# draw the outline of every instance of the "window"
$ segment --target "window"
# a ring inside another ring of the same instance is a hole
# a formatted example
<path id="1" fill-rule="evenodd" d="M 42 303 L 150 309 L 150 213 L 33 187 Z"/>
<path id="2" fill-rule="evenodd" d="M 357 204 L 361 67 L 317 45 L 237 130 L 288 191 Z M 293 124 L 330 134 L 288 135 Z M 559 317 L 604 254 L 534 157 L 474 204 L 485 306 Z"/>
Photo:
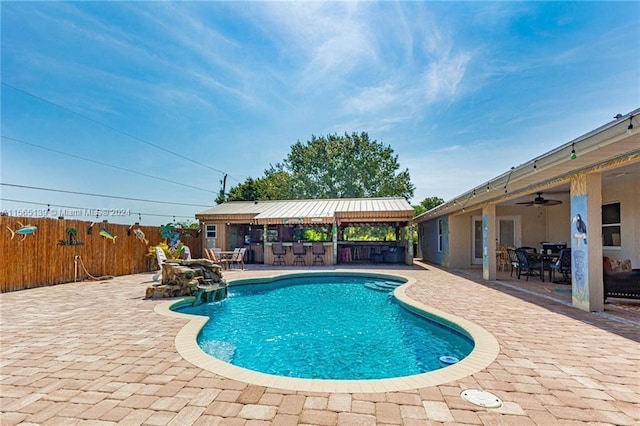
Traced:
<path id="1" fill-rule="evenodd" d="M 444 241 L 444 237 L 445 227 L 444 222 L 441 218 L 438 221 L 438 252 L 443 252 Z"/>
<path id="2" fill-rule="evenodd" d="M 217 225 L 206 225 L 206 238 L 217 238 Z"/>
<path id="3" fill-rule="evenodd" d="M 616 203 L 606 204 L 602 206 L 602 224 L 603 246 L 608 247 L 621 247 L 621 226 L 620 203 Z"/>

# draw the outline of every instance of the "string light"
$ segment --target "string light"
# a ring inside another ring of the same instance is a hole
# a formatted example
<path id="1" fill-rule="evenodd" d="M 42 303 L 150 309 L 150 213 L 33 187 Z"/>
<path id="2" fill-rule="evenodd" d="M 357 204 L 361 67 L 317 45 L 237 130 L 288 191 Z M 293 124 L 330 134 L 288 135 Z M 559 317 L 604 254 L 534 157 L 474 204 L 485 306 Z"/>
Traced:
<path id="1" fill-rule="evenodd" d="M 577 157 L 575 150 L 575 143 L 572 143 L 572 148 L 570 158 L 571 160 L 575 160 Z"/>

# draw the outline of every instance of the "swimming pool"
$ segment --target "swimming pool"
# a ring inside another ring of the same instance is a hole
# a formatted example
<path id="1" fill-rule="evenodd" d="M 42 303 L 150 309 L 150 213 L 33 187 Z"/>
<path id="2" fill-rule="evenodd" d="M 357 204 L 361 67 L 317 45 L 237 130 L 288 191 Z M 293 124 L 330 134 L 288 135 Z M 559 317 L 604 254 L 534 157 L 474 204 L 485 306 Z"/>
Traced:
<path id="1" fill-rule="evenodd" d="M 223 301 L 179 308 L 178 312 L 206 316 L 210 318 L 198 337 L 198 344 L 207 354 L 237 366 L 269 374 L 299 378 L 348 380 L 377 379 L 414 375 L 442 368 L 449 365 L 441 361 L 442 357 L 465 358 L 473 348 L 473 342 L 468 335 L 409 311 L 396 302 L 389 292 L 405 281 L 367 276 L 335 275 L 287 278 L 264 284 L 235 285 L 229 289 L 229 297 Z"/>
<path id="2" fill-rule="evenodd" d="M 243 279 L 229 282 L 231 292 L 238 286 L 251 285 L 260 283 L 265 286 L 284 279 L 311 276 L 333 276 L 337 275 L 367 277 L 406 281 L 408 285 L 402 285 L 393 292 L 396 302 L 410 311 L 452 328 L 472 339 L 475 345 L 471 353 L 459 362 L 437 370 L 408 376 L 381 379 L 347 380 L 317 379 L 296 378 L 264 373 L 234 365 L 206 354 L 198 344 L 197 339 L 204 327 L 209 321 L 209 317 L 184 313 L 175 310 L 192 305 L 193 299 L 189 298 L 157 304 L 154 309 L 157 313 L 180 320 L 188 320 L 176 336 L 175 345 L 178 352 L 185 360 L 217 375 L 256 385 L 291 390 L 322 392 L 391 392 L 433 386 L 464 378 L 481 370 L 493 362 L 499 353 L 498 341 L 489 333 L 478 325 L 464 319 L 436 309 L 408 296 L 407 291 L 416 284 L 416 278 L 384 273 L 364 273 L 345 270 L 337 270 L 330 272 L 287 273 L 268 276 L 264 274 L 245 271 Z"/>

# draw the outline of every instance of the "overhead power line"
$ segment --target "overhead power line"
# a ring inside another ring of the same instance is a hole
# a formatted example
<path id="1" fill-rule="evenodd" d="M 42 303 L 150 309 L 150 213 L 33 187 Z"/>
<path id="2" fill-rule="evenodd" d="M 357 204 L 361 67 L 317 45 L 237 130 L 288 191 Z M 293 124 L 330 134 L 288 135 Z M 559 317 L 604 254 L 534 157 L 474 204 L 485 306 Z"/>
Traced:
<path id="1" fill-rule="evenodd" d="M 124 131 L 80 113 L 37 95 L 11 85 L 2 81 L 1 84 L 6 87 L 53 106 L 64 111 L 82 118 L 86 120 L 133 139 L 162 151 L 178 157 L 182 159 L 193 163 L 225 175 L 227 173 L 174 151 L 168 149 L 139 137 L 128 132 Z"/>
<path id="2" fill-rule="evenodd" d="M 50 207 L 58 207 L 62 208 L 78 210 L 87 211 L 95 211 L 99 212 L 101 209 L 83 207 L 62 205 L 28 201 L 24 200 L 20 200 L 5 198 L 0 198 L 0 200 L 5 201 L 14 202 L 32 205 L 40 205 Z M 192 216 L 170 215 L 166 214 L 149 213 L 139 212 L 134 212 L 140 216 L 138 217 L 145 216 L 159 217 L 180 218 L 191 219 L 194 217 Z"/>
<path id="3" fill-rule="evenodd" d="M 143 176 L 162 181 L 198 190 L 214 194 L 218 194 L 218 192 L 174 181 L 160 177 L 129 169 L 122 167 L 99 161 L 73 154 L 47 147 L 22 140 L 2 135 L 1 138 L 11 141 L 23 144 L 52 152 L 93 163 L 123 171 L 124 171 Z"/>
<path id="4" fill-rule="evenodd" d="M 5 186 L 26 189 L 72 194 L 105 198 L 117 199 L 141 202 L 164 204 L 195 207 L 212 207 L 207 205 L 191 204 L 156 200 L 152 200 L 128 197 L 117 196 L 101 194 L 89 193 L 65 190 L 38 187 L 6 183 L 0 182 L 0 185 Z"/>

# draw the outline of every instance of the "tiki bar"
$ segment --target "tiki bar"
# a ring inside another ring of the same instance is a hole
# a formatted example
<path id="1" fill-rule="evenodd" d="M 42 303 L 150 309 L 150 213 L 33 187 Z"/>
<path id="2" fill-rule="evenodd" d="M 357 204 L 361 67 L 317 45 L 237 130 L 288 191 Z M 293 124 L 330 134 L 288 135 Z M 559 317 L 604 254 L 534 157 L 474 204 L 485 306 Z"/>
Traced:
<path id="1" fill-rule="evenodd" d="M 325 199 L 303 200 L 236 201 L 221 204 L 196 214 L 203 232 L 203 248 L 218 250 L 224 253 L 239 248 L 245 248 L 245 262 L 285 266 L 316 266 L 355 263 L 394 263 L 413 264 L 413 235 L 411 223 L 415 211 L 405 198 L 393 198 Z"/>

